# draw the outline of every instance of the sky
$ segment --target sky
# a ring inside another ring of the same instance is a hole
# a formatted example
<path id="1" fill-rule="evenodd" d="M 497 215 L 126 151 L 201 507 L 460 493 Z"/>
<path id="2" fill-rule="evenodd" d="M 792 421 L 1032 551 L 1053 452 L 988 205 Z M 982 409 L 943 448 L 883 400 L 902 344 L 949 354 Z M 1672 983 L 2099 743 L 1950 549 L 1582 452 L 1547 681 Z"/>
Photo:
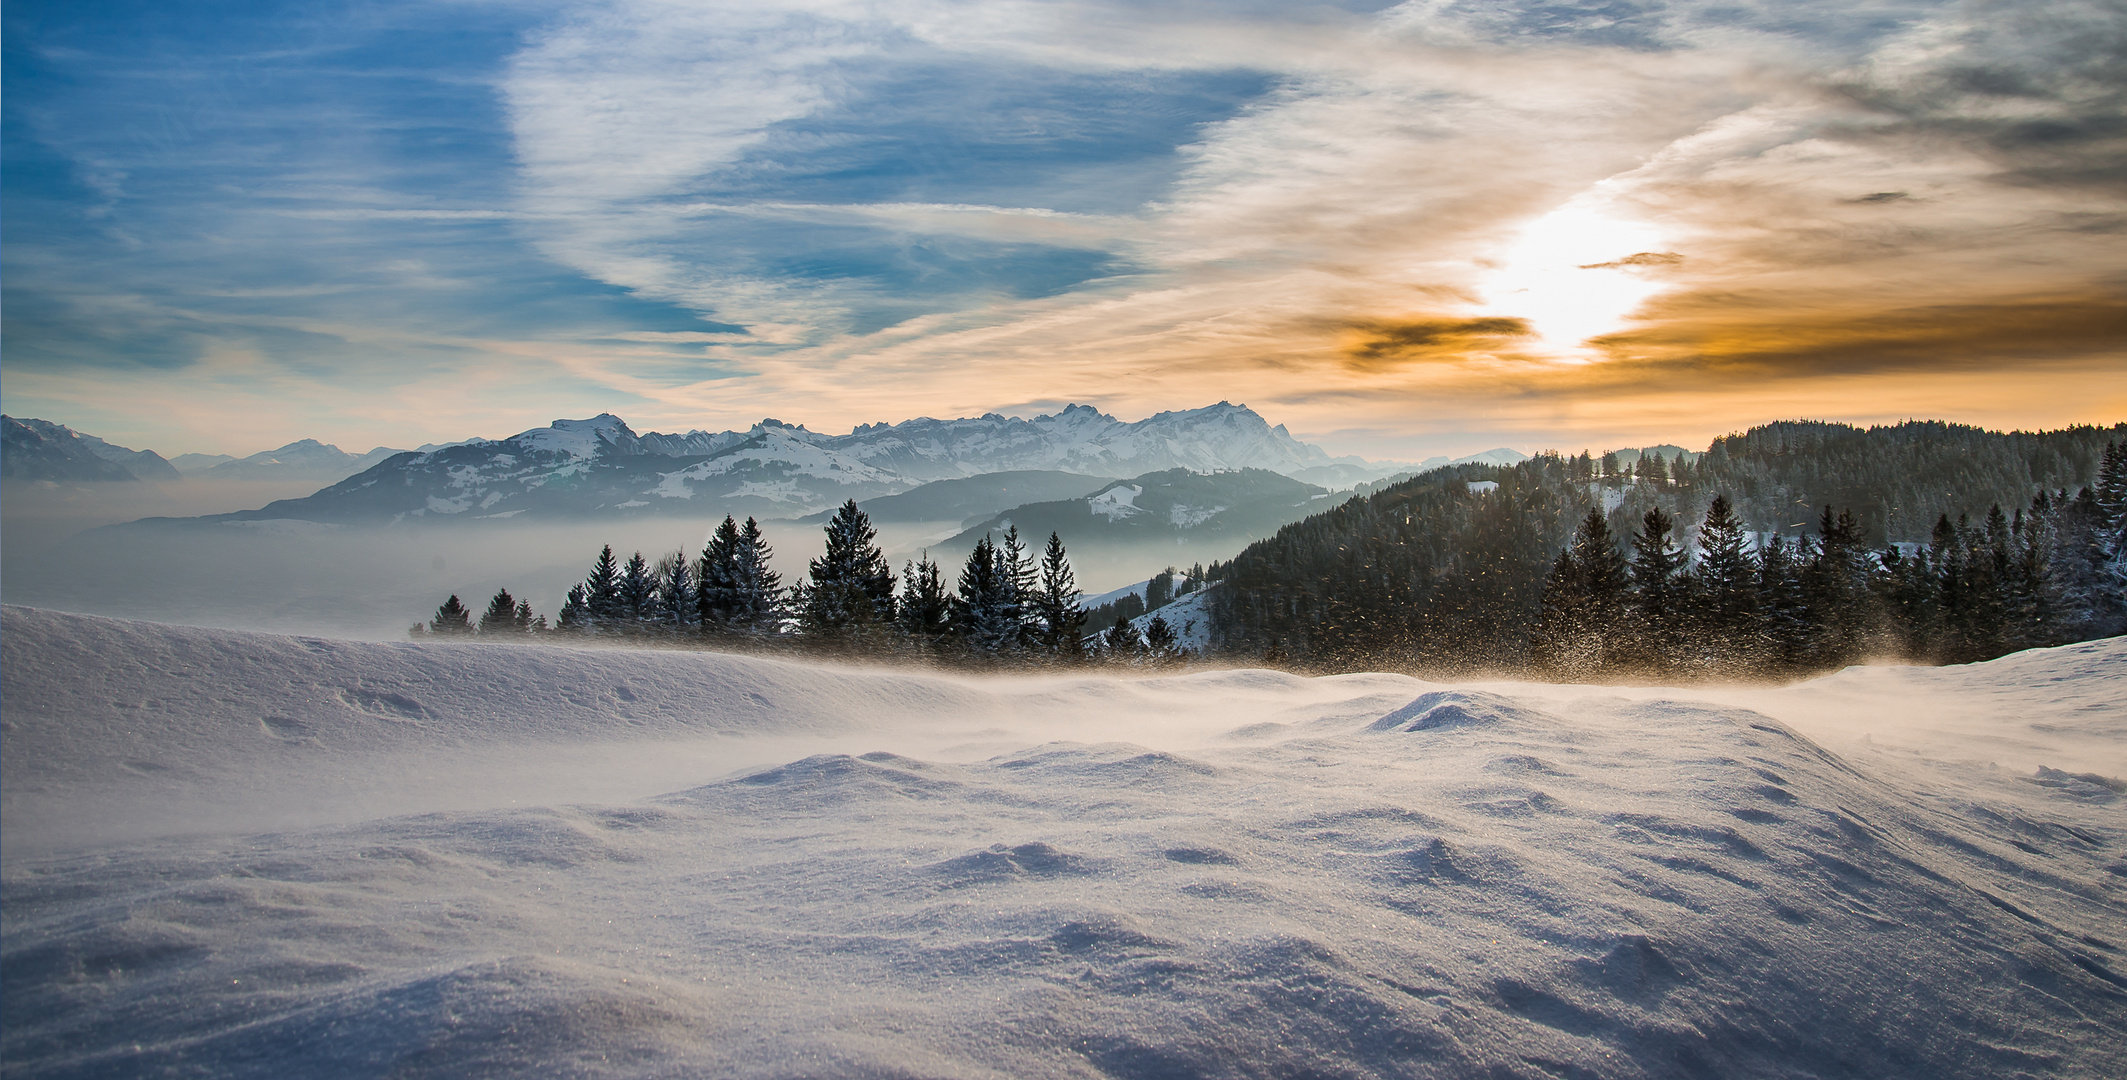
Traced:
<path id="1" fill-rule="evenodd" d="M 17 0 L 4 7 L 0 407 L 159 452 L 248 453 L 311 436 L 354 450 L 490 436 L 611 410 L 642 431 L 741 428 L 767 415 L 834 433 L 868 422 L 1096 405 L 1125 419 L 1230 399 L 1334 452 L 1403 459 L 1484 449 L 1689 445 L 1777 418 L 1889 422 L 1915 416 L 2021 429 L 2127 420 L 2127 5 L 2086 0 L 1965 3 L 1823 0 L 1328 3 L 1148 3 L 894 0 L 57 3 Z"/>

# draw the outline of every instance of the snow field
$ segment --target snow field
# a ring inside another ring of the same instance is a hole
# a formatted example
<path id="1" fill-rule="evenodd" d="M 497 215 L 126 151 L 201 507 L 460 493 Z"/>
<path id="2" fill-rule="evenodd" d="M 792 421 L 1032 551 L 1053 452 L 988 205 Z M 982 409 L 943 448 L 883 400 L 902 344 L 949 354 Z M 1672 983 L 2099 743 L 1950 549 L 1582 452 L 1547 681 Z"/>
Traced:
<path id="1" fill-rule="evenodd" d="M 1310 680 L 1255 670 L 1138 681 L 1092 678 L 968 680 L 701 654 L 343 642 L 167 627 L 11 608 L 5 611 L 4 1028 L 0 1052 L 8 1076 L 821 1076 L 938 1077 L 1425 1076 L 2115 1076 L 2127 1071 L 2127 870 L 2117 782 L 2127 641 L 2098 642 L 1956 669 L 1859 669 L 1780 691 L 1427 684 L 1381 674 Z"/>

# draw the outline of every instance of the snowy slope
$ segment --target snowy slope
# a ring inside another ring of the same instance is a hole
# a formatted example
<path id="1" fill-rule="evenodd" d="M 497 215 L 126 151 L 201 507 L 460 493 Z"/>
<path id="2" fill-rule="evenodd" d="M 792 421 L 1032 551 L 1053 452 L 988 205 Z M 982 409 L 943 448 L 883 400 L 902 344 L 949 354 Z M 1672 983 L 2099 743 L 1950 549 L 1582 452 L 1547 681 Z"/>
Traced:
<path id="1" fill-rule="evenodd" d="M 384 646 L 166 627 L 7 608 L 4 617 L 4 1027 L 0 1053 L 7 1075 L 1162 1077 L 1166 1076 L 2120 1076 L 2127 1066 L 2119 772 L 2126 641 L 2103 642 L 1953 670 L 1861 672 L 1755 694 L 1539 686 L 1447 687 L 1381 674 L 1310 680 L 1252 670 L 1129 682 L 1095 677 L 980 681 L 693 654 L 439 645 Z M 2049 772 L 1992 766 L 1997 740 L 2050 761 Z M 161 815 L 94 824 L 99 806 L 130 801 Z M 1887 695 L 1913 703 L 1915 718 L 1881 715 Z M 250 817 L 200 830 L 247 799 Z"/>

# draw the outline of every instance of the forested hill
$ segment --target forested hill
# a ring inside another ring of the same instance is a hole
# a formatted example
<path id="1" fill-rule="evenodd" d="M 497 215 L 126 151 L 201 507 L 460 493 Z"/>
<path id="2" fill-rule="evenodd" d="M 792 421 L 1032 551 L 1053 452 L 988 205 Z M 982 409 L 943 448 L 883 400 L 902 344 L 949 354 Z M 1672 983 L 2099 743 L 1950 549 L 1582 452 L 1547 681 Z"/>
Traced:
<path id="1" fill-rule="evenodd" d="M 1936 421 L 1914 421 L 1865 429 L 1831 423 L 1786 420 L 1715 440 L 1691 469 L 1686 483 L 1698 500 L 1684 520 L 1694 520 L 1714 493 L 1726 493 L 1749 528 L 1767 532 L 1814 524 L 1821 508 L 1827 504 L 1852 511 L 1867 542 L 1927 542 L 1940 516 L 1984 515 L 1991 505 L 2013 511 L 2040 490 L 2073 492 L 2093 482 L 2106 444 L 2127 439 L 2127 423 L 2105 428 L 2084 426 L 2046 432 L 1998 432 Z"/>
<path id="2" fill-rule="evenodd" d="M 1529 671 L 1540 660 L 1547 591 L 1560 603 L 1555 574 L 1576 570 L 1559 556 L 1583 525 L 1604 527 L 1594 545 L 1616 555 L 1597 637 L 1636 642 L 1636 655 L 1674 675 L 1736 666 L 1718 652 L 1764 647 L 1781 655 L 1782 674 L 1856 661 L 1864 648 L 1943 660 L 2117 631 L 2118 538 L 2127 510 L 2076 494 L 2096 483 L 2110 444 L 2127 445 L 2127 424 L 2026 434 L 1919 421 L 1868 429 L 1824 423 L 1785 421 L 1717 440 L 1697 461 L 1649 459 L 1620 467 L 1611 458 L 1547 453 L 1515 466 L 1465 465 L 1439 469 L 1296 523 L 1208 571 L 1224 584 L 1208 596 L 1215 651 L 1324 669 L 1392 663 L 1434 669 Z M 1698 631 L 1702 568 L 1695 563 L 1702 519 L 1722 495 L 1730 501 L 1756 590 L 1743 615 L 1728 610 L 1721 643 Z M 1651 584 L 1624 573 L 1644 543 L 1653 543 Z M 1643 537 L 1655 509 L 1675 526 L 1661 537 Z M 1764 567 L 1765 540 L 1787 536 Z M 1642 594 L 1674 609 L 1647 613 Z"/>

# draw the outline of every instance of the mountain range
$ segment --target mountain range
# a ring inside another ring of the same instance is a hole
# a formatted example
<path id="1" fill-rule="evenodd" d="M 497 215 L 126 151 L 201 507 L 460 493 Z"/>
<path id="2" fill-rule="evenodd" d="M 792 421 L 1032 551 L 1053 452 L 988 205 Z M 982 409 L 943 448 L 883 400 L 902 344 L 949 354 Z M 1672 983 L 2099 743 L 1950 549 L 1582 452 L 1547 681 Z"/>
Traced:
<path id="1" fill-rule="evenodd" d="M 429 519 L 553 518 L 680 513 L 792 518 L 824 512 L 849 499 L 864 501 L 900 496 L 933 482 L 954 485 L 885 509 L 900 513 L 938 513 L 960 522 L 1026 503 L 1087 492 L 1101 481 L 1177 469 L 1199 472 L 1246 469 L 1286 475 L 1332 468 L 1371 480 L 1409 466 L 1332 457 L 1243 406 L 1222 403 L 1126 423 L 1082 404 L 1030 419 L 1000 416 L 868 424 L 836 437 L 768 418 L 744 432 L 638 433 L 616 415 L 561 421 L 499 440 L 477 440 L 396 455 L 303 499 L 285 500 L 229 517 L 240 521 L 284 518 L 347 524 Z"/>
<path id="2" fill-rule="evenodd" d="M 48 421 L 0 416 L 0 478 L 72 484 L 112 482 L 127 483 L 176 481 L 181 477 L 172 464 L 152 451 L 135 451 Z"/>
<path id="3" fill-rule="evenodd" d="M 381 446 L 359 455 L 346 452 L 336 446 L 305 438 L 271 450 L 239 458 L 228 455 L 184 454 L 170 460 L 180 475 L 211 480 L 290 480 L 313 478 L 322 486 L 364 471 L 385 459 L 410 451 Z"/>

